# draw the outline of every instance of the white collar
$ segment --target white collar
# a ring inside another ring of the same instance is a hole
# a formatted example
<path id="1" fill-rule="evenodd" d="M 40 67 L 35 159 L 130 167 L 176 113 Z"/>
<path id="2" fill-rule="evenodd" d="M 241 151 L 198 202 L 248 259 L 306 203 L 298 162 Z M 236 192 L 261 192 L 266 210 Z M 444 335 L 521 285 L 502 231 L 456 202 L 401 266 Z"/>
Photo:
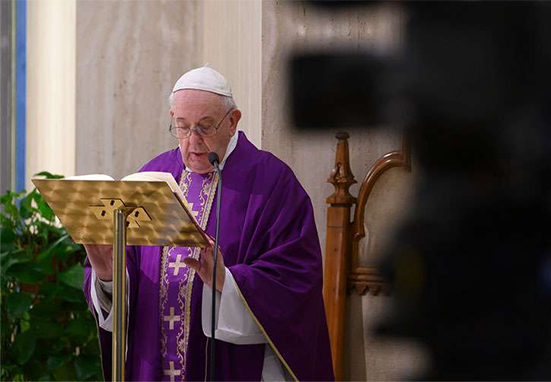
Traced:
<path id="1" fill-rule="evenodd" d="M 224 158 L 220 164 L 219 166 L 221 171 L 223 169 L 226 162 L 229 157 L 236 147 L 238 140 L 238 138 L 239 132 L 236 130 L 235 134 L 232 136 L 228 144 Z"/>
<path id="2" fill-rule="evenodd" d="M 237 146 L 239 131 L 236 130 L 235 134 L 231 137 L 227 147 L 226 152 L 224 158 L 220 164 L 219 166 L 220 170 L 224 170 L 223 169 L 227 160 L 236 147 Z M 186 167 L 186 169 L 190 172 L 194 172 L 191 170 Z M 182 152 L 181 148 L 180 147 L 180 152 Z"/>

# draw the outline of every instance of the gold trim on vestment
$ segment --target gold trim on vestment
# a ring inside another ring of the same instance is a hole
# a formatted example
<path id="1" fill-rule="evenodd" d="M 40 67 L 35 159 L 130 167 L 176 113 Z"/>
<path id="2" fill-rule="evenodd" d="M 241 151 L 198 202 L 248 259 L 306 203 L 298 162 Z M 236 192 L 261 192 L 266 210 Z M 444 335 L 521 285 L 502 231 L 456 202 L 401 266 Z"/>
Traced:
<path id="1" fill-rule="evenodd" d="M 177 345 L 177 355 L 180 360 L 183 371 L 185 376 L 188 341 L 189 343 L 190 313 L 191 311 L 190 306 L 193 282 L 196 274 L 194 269 L 190 268 L 188 271 L 188 278 L 187 282 L 183 288 L 181 287 L 182 281 L 179 284 L 178 302 L 181 308 L 184 319 L 176 339 Z M 194 248 L 191 257 L 195 259 L 198 259 L 200 248 Z"/>
<path id="2" fill-rule="evenodd" d="M 164 310 L 166 303 L 168 299 L 168 279 L 166 270 L 168 261 L 168 247 L 164 246 L 162 252 L 160 272 L 160 286 L 159 305 L 161 324 L 161 354 L 164 358 L 167 354 L 167 343 L 168 339 L 164 329 L 164 323 L 163 319 L 164 315 Z"/>
<path id="3" fill-rule="evenodd" d="M 239 287 L 236 281 L 234 279 L 234 284 L 239 295 L 243 302 L 246 309 L 254 320 L 262 332 L 265 336 L 269 344 L 272 348 L 280 360 L 294 380 L 298 382 L 298 379 L 290 367 L 276 347 L 264 328 L 260 322 L 254 314 L 250 308 Z"/>
<path id="4" fill-rule="evenodd" d="M 164 246 L 162 252 L 160 271 L 160 283 L 159 306 L 161 321 L 161 355 L 166 358 L 167 354 L 167 346 L 168 338 L 165 332 L 163 319 L 165 306 L 168 299 L 168 292 L 169 284 L 167 272 L 168 265 L 169 247 Z M 179 186 L 185 198 L 187 198 L 191 181 L 190 173 L 185 170 L 185 167 L 181 175 Z M 185 183 L 186 178 L 189 182 Z"/>
<path id="5" fill-rule="evenodd" d="M 182 378 L 185 378 L 186 359 L 187 345 L 187 340 L 185 343 L 185 349 L 180 349 L 180 339 L 183 333 L 185 339 L 185 332 L 189 328 L 189 323 L 186 319 L 186 311 L 187 305 L 190 301 L 186 297 L 183 301 L 180 291 L 183 289 L 188 287 L 193 280 L 195 275 L 195 271 L 191 268 L 189 268 L 186 275 L 179 280 L 178 285 L 178 294 L 177 301 L 181 311 L 184 319 L 181 322 L 176 339 L 177 349 L 177 356 L 180 362 L 180 366 L 182 367 Z M 195 251 L 199 248 L 194 248 L 194 250 L 188 249 L 192 258 L 196 258 Z"/>
<path id="6" fill-rule="evenodd" d="M 203 230 L 205 230 L 208 222 L 213 202 L 217 187 L 218 179 L 218 173 L 209 173 L 209 177 L 204 179 L 201 188 L 199 196 L 201 202 L 200 209 L 204 209 L 201 219 L 200 225 Z M 192 287 L 196 272 L 190 268 L 189 279 L 183 291 L 181 289 L 178 298 L 180 300 L 183 294 L 185 300 L 184 325 L 185 330 L 183 339 L 178 338 L 178 353 L 183 353 L 185 359 L 186 358 L 189 339 L 191 312 L 191 307 Z M 201 249 L 197 247 L 193 250 L 192 258 L 198 259 Z M 205 192 L 205 183 L 212 178 L 208 191 L 207 189 Z"/>
<path id="7" fill-rule="evenodd" d="M 189 339 L 191 315 L 191 300 L 194 280 L 196 273 L 192 268 L 189 268 L 187 274 L 187 284 L 185 278 L 180 279 L 178 287 L 178 295 L 177 299 L 183 318 L 176 337 L 176 351 L 182 370 L 182 378 L 185 378 L 187 351 Z M 203 181 L 199 194 L 200 204 L 199 211 L 203 210 L 201 217 L 200 228 L 205 230 L 208 222 L 218 182 L 218 174 L 214 173 L 209 173 Z M 168 297 L 168 292 L 169 284 L 167 272 L 168 266 L 168 259 L 170 251 L 173 247 L 164 246 L 162 253 L 160 296 L 160 307 L 161 315 L 164 315 L 164 311 Z M 191 173 L 183 169 L 181 179 L 179 185 L 186 199 L 192 182 Z M 164 323 L 161 321 L 161 349 L 163 358 L 167 356 L 167 346 L 168 338 L 164 330 Z M 201 248 L 196 247 L 188 249 L 192 252 L 188 255 L 195 259 L 199 258 Z M 212 179 L 212 181 L 205 191 L 205 183 Z"/>
<path id="8" fill-rule="evenodd" d="M 189 190 L 189 186 L 192 182 L 191 177 L 191 173 L 186 171 L 185 168 L 182 173 L 181 179 L 179 184 L 187 203 L 187 198 Z M 184 179 L 187 179 L 188 182 L 185 182 Z"/>

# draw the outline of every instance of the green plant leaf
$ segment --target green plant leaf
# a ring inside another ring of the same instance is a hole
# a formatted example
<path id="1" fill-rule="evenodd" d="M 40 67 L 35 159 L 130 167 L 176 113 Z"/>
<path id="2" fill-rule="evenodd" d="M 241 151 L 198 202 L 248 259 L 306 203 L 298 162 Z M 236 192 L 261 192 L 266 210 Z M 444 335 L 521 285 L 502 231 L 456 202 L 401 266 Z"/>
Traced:
<path id="1" fill-rule="evenodd" d="M 33 190 L 34 191 L 30 193 L 20 201 L 20 214 L 22 218 L 22 219 L 26 219 L 30 218 L 33 214 L 35 210 L 32 206 L 32 202 L 34 195 L 37 192 Z"/>
<path id="2" fill-rule="evenodd" d="M 13 345 L 13 349 L 16 357 L 17 363 L 21 365 L 25 364 L 30 358 L 35 351 L 36 341 L 36 337 L 34 331 L 26 331 L 28 332 L 18 334 Z"/>
<path id="3" fill-rule="evenodd" d="M 9 331 L 9 325 L 7 321 L 9 321 L 4 319 L 5 320 L 1 320 L 0 324 L 1 332 L 2 343 L 3 345 L 5 338 L 7 342 L 8 335 L 9 337 L 11 334 Z"/>
<path id="4" fill-rule="evenodd" d="M 8 314 L 10 318 L 17 318 L 23 315 L 27 311 L 28 311 L 32 303 L 32 297 L 26 293 L 21 292 L 19 293 L 14 293 L 7 296 L 7 308 Z"/>
<path id="5" fill-rule="evenodd" d="M 39 273 L 42 276 L 47 276 L 56 274 L 56 270 L 52 267 L 52 262 L 48 259 L 44 259 L 40 261 L 37 260 L 35 264 L 36 264 L 35 268 Z M 44 277 L 41 277 L 40 280 L 44 279 Z"/>
<path id="6" fill-rule="evenodd" d="M 64 353 L 67 354 L 73 354 L 67 352 L 68 345 L 67 347 L 68 342 L 65 340 L 61 340 L 59 341 L 51 341 L 49 342 L 50 346 L 49 351 L 52 354 L 60 354 Z"/>
<path id="7" fill-rule="evenodd" d="M 37 340 L 34 354 L 32 356 L 29 361 L 25 363 L 24 368 L 24 373 L 25 381 L 37 381 L 44 377 L 46 370 L 45 363 L 45 359 L 47 351 L 47 347 L 46 347 Z"/>
<path id="8" fill-rule="evenodd" d="M 4 264 L 5 260 L 8 258 L 11 253 L 8 251 L 4 251 L 6 252 L 0 252 L 0 263 L 3 264 Z"/>
<path id="9" fill-rule="evenodd" d="M 40 214 L 41 214 L 43 218 L 49 221 L 52 221 L 54 216 L 53 212 L 42 196 L 42 195 L 37 192 L 38 193 L 32 194 L 32 198 L 35 202 L 38 210 Z"/>
<path id="10" fill-rule="evenodd" d="M 82 354 L 90 356 L 96 356 L 96 357 L 100 355 L 100 351 L 98 342 L 96 338 L 93 338 L 85 344 L 82 348 Z M 95 325 L 94 325 L 92 330 L 95 332 Z M 91 336 L 94 337 L 96 336 Z"/>
<path id="11" fill-rule="evenodd" d="M 46 281 L 41 284 L 40 289 L 40 294 L 48 299 L 51 299 L 57 297 L 63 293 L 67 288 L 65 286 L 59 285 L 55 283 L 47 281 Z M 37 308 L 36 306 L 35 309 Z"/>
<path id="12" fill-rule="evenodd" d="M 101 372 L 99 359 L 96 357 L 92 357 L 80 356 L 76 358 L 74 363 L 78 379 L 81 380 L 89 380 L 93 378 L 93 377 L 97 378 Z"/>
<path id="13" fill-rule="evenodd" d="M 0 261 L 3 267 L 6 266 L 6 263 L 9 259 L 19 257 L 25 252 L 23 248 L 19 248 L 9 251 L 1 252 L 0 255 Z M 29 258 L 23 257 L 27 260 Z"/>
<path id="14" fill-rule="evenodd" d="M 13 265 L 24 263 L 29 263 L 30 259 L 22 254 L 23 250 L 19 250 L 15 251 L 9 252 L 6 255 L 2 254 L 2 259 L 1 263 L 2 269 L 2 273 L 5 274 L 8 272 Z"/>
<path id="15" fill-rule="evenodd" d="M 16 278 L 20 283 L 29 284 L 35 284 L 44 278 L 44 275 L 40 271 L 40 269 L 37 269 L 36 265 L 31 265 L 27 262 L 23 263 L 20 263 L 12 266 L 9 272 L 12 276 Z"/>
<path id="16" fill-rule="evenodd" d="M 82 289 L 84 281 L 84 269 L 82 265 L 76 264 L 67 271 L 62 273 L 58 275 L 58 280 L 74 288 L 78 289 Z"/>
<path id="17" fill-rule="evenodd" d="M 37 202 L 37 205 L 40 212 L 44 218 L 51 221 L 54 217 L 55 216 L 52 209 L 50 207 L 41 197 L 40 202 Z"/>
<path id="18" fill-rule="evenodd" d="M 15 247 L 14 245 L 15 239 L 15 234 L 12 229 L 10 229 L 2 227 L 1 231 L 0 232 L 0 250 L 3 252 L 13 251 Z"/>
<path id="19" fill-rule="evenodd" d="M 4 381 L 7 380 L 11 379 L 10 377 L 13 373 L 13 371 L 15 367 L 16 366 L 12 364 L 8 365 L 6 365 L 4 361 L 1 366 L 0 364 L 0 380 Z"/>
<path id="20" fill-rule="evenodd" d="M 70 354 L 65 354 L 61 355 L 53 355 L 49 356 L 47 360 L 47 364 L 48 370 L 52 371 L 64 365 L 67 361 L 71 359 L 72 355 Z"/>
<path id="21" fill-rule="evenodd" d="M 42 318 L 54 318 L 61 310 L 61 306 L 58 300 L 51 298 L 42 301 L 34 306 L 30 313 L 32 320 L 38 320 Z"/>
<path id="22" fill-rule="evenodd" d="M 70 246 L 72 252 L 81 252 L 84 256 L 85 254 L 85 250 L 83 245 L 82 244 L 78 244 L 72 241 L 72 238 L 71 240 Z"/>
<path id="23" fill-rule="evenodd" d="M 86 301 L 83 293 L 81 289 L 77 290 L 73 288 L 69 289 L 70 288 L 65 288 L 67 289 L 64 289 L 63 293 L 59 295 L 59 298 L 65 301 L 73 303 L 77 303 L 86 304 Z"/>
<path id="24" fill-rule="evenodd" d="M 4 214 L 9 220 L 17 221 L 20 216 L 19 210 L 15 203 L 18 198 L 23 194 L 21 193 L 12 193 L 8 190 L 7 194 L 2 197 L 2 202 L 1 203 L 4 208 L 3 210 Z"/>
<path id="25" fill-rule="evenodd" d="M 23 380 L 23 368 L 14 362 L 7 364 L 4 358 L 1 367 L 1 376 L 0 380 L 5 381 L 12 381 Z"/>
<path id="26" fill-rule="evenodd" d="M 12 202 L 13 198 L 13 194 L 9 189 L 5 194 L 0 197 L 0 204 L 4 205 L 9 204 Z"/>
<path id="27" fill-rule="evenodd" d="M 67 362 L 62 366 L 56 369 L 53 373 L 56 380 L 61 381 L 75 381 L 78 379 L 77 378 L 73 362 Z"/>
<path id="28" fill-rule="evenodd" d="M 35 320 L 31 323 L 33 327 L 37 334 L 37 337 L 47 339 L 52 339 L 57 337 L 63 334 L 63 329 L 61 325 L 57 321 L 51 320 Z"/>
<path id="29" fill-rule="evenodd" d="M 30 318 L 29 311 L 26 311 L 23 315 L 21 320 L 20 323 L 21 328 L 21 332 L 25 332 L 29 330 L 30 330 Z"/>
<path id="30" fill-rule="evenodd" d="M 17 219 L 19 216 L 19 211 L 16 205 L 16 201 L 26 193 L 24 191 L 12 193 L 9 189 L 0 199 L 0 204 L 4 207 L 4 211 L 7 215 L 6 216 L 11 219 Z"/>
<path id="31" fill-rule="evenodd" d="M 87 340 L 88 336 L 88 331 L 90 327 L 90 321 L 83 317 L 70 321 L 65 329 L 65 333 L 79 342 L 83 342 Z"/>
<path id="32" fill-rule="evenodd" d="M 52 251 L 62 244 L 63 242 L 69 238 L 69 234 L 65 234 L 57 240 L 51 244 L 46 246 L 37 257 L 37 261 L 42 261 L 40 260 L 48 259 L 51 257 Z M 67 249 L 63 249 L 61 250 L 65 250 Z"/>
<path id="33" fill-rule="evenodd" d="M 65 228 L 53 225 L 54 214 L 36 189 L 27 194 L 23 191 L 15 193 L 10 191 L 0 197 L 0 271 L 2 319 L 1 320 L 2 356 L 0 380 L 52 380 L 101 379 L 96 328 L 81 290 L 84 276 L 82 263 L 85 258 L 83 247 L 72 242 Z M 40 281 L 37 295 L 26 284 L 34 285 L 36 281 Z M 79 346 L 81 359 L 76 362 L 75 350 Z M 40 173 L 49 178 L 61 178 L 48 173 Z M 97 365 L 95 375 L 91 368 Z"/>
<path id="34" fill-rule="evenodd" d="M 43 176 L 47 179 L 60 179 L 65 177 L 63 175 L 55 174 L 50 174 L 52 173 L 45 171 L 40 172 L 33 175 L 36 177 L 39 176 Z"/>

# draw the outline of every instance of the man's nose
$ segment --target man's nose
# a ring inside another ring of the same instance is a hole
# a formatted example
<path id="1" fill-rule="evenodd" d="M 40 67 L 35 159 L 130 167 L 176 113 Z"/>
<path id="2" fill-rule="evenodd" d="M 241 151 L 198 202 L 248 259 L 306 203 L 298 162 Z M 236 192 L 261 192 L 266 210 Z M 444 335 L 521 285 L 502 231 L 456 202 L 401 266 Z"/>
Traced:
<path id="1" fill-rule="evenodd" d="M 203 139 L 196 129 L 192 129 L 191 132 L 191 134 L 189 138 L 190 142 L 195 144 L 199 144 L 203 143 Z"/>

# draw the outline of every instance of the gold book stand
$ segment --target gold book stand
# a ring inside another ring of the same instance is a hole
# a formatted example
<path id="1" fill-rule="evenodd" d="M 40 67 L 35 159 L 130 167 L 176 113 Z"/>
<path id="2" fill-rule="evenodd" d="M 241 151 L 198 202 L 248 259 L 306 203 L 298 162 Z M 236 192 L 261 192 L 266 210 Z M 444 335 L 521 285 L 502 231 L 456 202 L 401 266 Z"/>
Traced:
<path id="1" fill-rule="evenodd" d="M 113 244 L 113 303 L 114 315 L 112 345 L 112 381 L 123 381 L 125 375 L 126 333 L 126 245 L 167 246 L 167 245 L 197 247 L 205 247 L 207 243 L 206 234 L 200 229 L 191 213 L 165 182 L 151 181 L 110 181 L 51 179 L 32 179 L 35 185 L 73 239 L 77 244 Z"/>

